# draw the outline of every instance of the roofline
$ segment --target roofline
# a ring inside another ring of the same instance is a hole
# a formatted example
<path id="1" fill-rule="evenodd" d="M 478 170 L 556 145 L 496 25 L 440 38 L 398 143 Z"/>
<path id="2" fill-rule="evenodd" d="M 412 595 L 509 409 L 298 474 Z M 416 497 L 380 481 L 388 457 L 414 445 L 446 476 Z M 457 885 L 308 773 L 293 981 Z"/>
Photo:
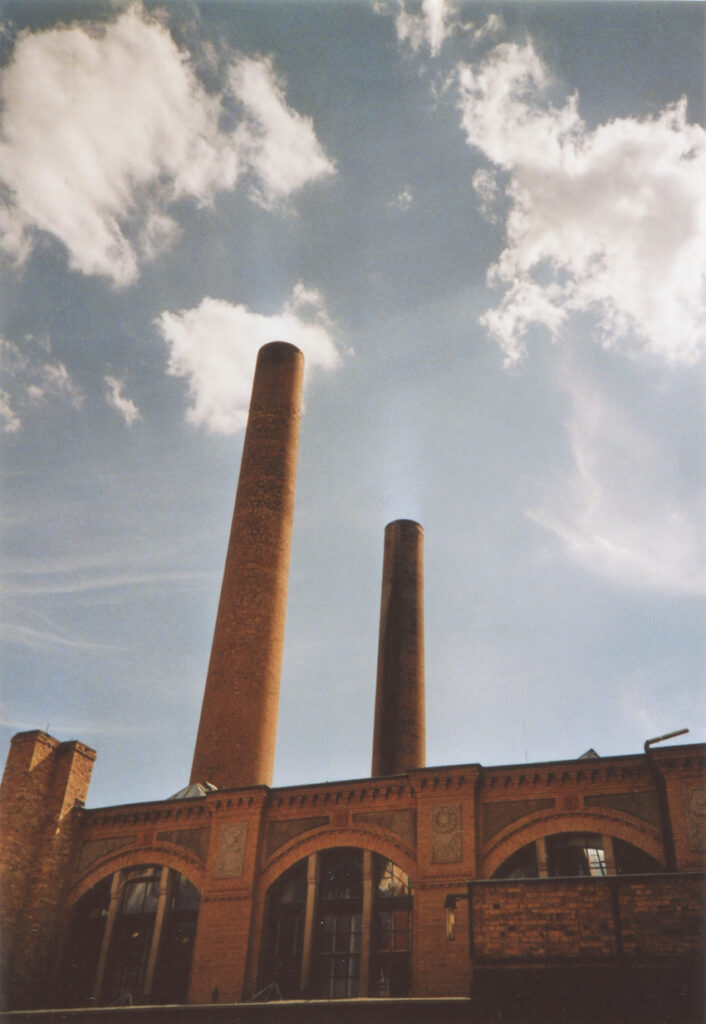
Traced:
<path id="1" fill-rule="evenodd" d="M 475 771 L 482 775 L 491 773 L 553 768 L 561 766 L 579 766 L 585 770 L 610 763 L 644 760 L 645 754 L 641 751 L 630 754 L 601 756 L 585 760 L 581 758 L 507 764 L 485 766 L 475 762 L 433 766 L 414 769 L 396 775 L 327 780 L 274 787 L 263 785 L 216 790 L 203 796 L 177 801 L 170 797 L 147 801 L 135 801 L 123 804 L 83 808 L 84 813 L 92 814 L 123 811 L 130 808 L 160 807 L 168 803 L 173 807 L 183 804 L 187 806 L 197 806 L 204 800 L 214 801 L 233 794 L 258 791 L 264 796 L 292 791 L 311 790 L 329 787 L 337 787 L 392 784 L 424 775 L 448 772 Z M 690 743 L 659 747 L 651 751 L 651 756 L 663 757 L 677 752 L 687 754 L 699 751 L 706 755 L 706 743 Z"/>

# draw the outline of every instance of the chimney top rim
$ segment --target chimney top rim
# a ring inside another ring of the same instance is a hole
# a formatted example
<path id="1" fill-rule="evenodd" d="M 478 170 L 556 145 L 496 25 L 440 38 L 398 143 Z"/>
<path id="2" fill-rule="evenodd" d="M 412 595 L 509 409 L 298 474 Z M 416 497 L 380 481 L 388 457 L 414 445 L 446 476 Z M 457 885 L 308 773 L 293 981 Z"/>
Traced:
<path id="1" fill-rule="evenodd" d="M 385 528 L 386 531 L 394 527 L 405 528 L 413 528 L 423 533 L 423 526 L 418 522 L 414 520 L 405 518 L 390 521 Z"/>
<path id="2" fill-rule="evenodd" d="M 287 356 L 294 357 L 303 356 L 301 349 L 289 342 L 281 340 L 275 340 L 262 345 L 258 352 L 258 358 L 274 359 L 283 358 Z"/>

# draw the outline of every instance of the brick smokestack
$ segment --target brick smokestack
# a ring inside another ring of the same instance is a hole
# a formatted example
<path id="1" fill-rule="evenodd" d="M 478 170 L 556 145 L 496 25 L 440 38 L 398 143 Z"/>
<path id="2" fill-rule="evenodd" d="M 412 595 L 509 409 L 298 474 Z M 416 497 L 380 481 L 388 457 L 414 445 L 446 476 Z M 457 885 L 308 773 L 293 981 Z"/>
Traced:
<path id="1" fill-rule="evenodd" d="M 424 632 L 423 617 L 423 529 L 418 523 L 408 520 L 399 520 L 387 525 L 385 532 L 372 769 L 373 777 L 399 773 L 425 766 Z"/>
<path id="2" fill-rule="evenodd" d="M 229 542 L 190 782 L 211 783 L 222 789 L 271 784 L 273 773 L 289 569 L 304 358 L 297 348 L 281 341 L 265 345 L 258 354 Z"/>

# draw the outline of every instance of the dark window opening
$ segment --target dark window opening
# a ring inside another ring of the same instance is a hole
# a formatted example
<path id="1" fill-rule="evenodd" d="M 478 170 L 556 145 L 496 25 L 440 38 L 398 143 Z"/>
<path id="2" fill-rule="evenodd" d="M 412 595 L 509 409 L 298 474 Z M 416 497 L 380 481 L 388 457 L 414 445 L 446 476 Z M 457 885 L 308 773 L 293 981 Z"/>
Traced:
<path id="1" fill-rule="evenodd" d="M 601 877 L 609 874 L 609 865 L 604 846 L 609 845 L 602 835 L 591 833 L 561 833 L 545 837 L 546 861 L 546 876 L 551 877 Z M 614 838 L 609 842 L 612 844 L 616 874 L 654 873 L 663 870 L 662 866 L 648 854 L 627 842 Z M 536 878 L 541 875 L 537 843 L 530 843 L 513 853 L 494 873 L 494 878 Z"/>
<path id="2" fill-rule="evenodd" d="M 317 951 L 315 971 L 316 978 L 315 987 L 316 994 L 324 998 L 348 998 L 358 996 L 359 990 L 362 916 L 360 912 L 349 913 L 344 909 L 336 912 L 323 914 L 319 920 Z"/>
<path id="3" fill-rule="evenodd" d="M 401 997 L 409 995 L 411 990 L 411 978 L 410 967 L 412 940 L 412 887 L 409 877 L 395 863 L 376 856 L 374 860 L 375 882 L 375 896 L 370 989 L 371 995 L 380 996 Z"/>
<path id="4" fill-rule="evenodd" d="M 360 850 L 343 848 L 327 851 L 321 855 L 319 893 L 313 974 L 314 994 L 323 998 L 348 998 L 358 996 L 359 990 L 362 918 L 363 874 L 363 856 Z"/>
<path id="5" fill-rule="evenodd" d="M 260 975 L 260 988 L 273 983 L 277 985 L 283 998 L 297 998 L 300 994 L 303 941 L 307 886 L 307 861 L 302 860 L 289 869 L 275 884 L 270 891 L 266 916 L 265 949 Z"/>
<path id="6" fill-rule="evenodd" d="M 64 964 L 61 972 L 62 990 L 59 995 L 59 1003 L 68 1006 L 86 1006 L 92 1001 L 93 993 L 103 937 L 110 904 L 111 877 L 107 876 L 95 885 L 79 899 L 74 908 L 67 937 Z"/>
<path id="7" fill-rule="evenodd" d="M 595 834 L 567 833 L 548 837 L 546 841 L 548 873 L 550 877 L 599 877 L 607 874 L 602 836 Z"/>
<path id="8" fill-rule="evenodd" d="M 200 902 L 200 894 L 193 884 L 184 876 L 170 871 L 170 889 L 168 899 L 168 912 L 163 925 L 152 993 L 154 1003 L 184 1003 L 187 998 L 191 964 Z"/>
<path id="9" fill-rule="evenodd" d="M 664 867 L 658 861 L 642 850 L 622 840 L 613 839 L 616 867 L 618 874 L 646 874 L 664 871 Z"/>
<path id="10" fill-rule="evenodd" d="M 536 848 L 535 843 L 530 843 L 520 849 L 513 854 L 498 868 L 493 877 L 510 879 L 521 878 L 535 878 L 539 876 Z"/>

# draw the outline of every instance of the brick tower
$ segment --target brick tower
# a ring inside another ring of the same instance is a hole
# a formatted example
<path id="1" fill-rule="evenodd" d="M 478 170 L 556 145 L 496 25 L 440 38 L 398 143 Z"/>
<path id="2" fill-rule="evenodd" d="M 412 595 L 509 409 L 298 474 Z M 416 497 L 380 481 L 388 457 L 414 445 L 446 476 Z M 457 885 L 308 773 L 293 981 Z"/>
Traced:
<path id="1" fill-rule="evenodd" d="M 258 355 L 229 542 L 190 782 L 211 783 L 221 789 L 272 784 L 291 541 L 304 358 L 297 348 L 281 341 L 263 346 Z"/>
<path id="2" fill-rule="evenodd" d="M 425 766 L 424 637 L 423 610 L 423 529 L 418 523 L 408 520 L 399 520 L 387 525 L 385 532 L 372 769 L 373 777 L 399 773 Z"/>
<path id="3" fill-rule="evenodd" d="M 46 733 L 36 730 L 17 734 L 13 737 L 0 788 L 0 883 L 2 922 L 0 941 L 0 1007 L 4 1002 L 16 1008 L 36 1006 L 38 997 L 36 978 L 45 978 L 44 999 L 49 989 L 56 947 L 61 935 L 61 916 L 81 825 L 77 810 L 85 800 L 95 757 L 94 750 L 76 741 L 61 742 Z"/>

